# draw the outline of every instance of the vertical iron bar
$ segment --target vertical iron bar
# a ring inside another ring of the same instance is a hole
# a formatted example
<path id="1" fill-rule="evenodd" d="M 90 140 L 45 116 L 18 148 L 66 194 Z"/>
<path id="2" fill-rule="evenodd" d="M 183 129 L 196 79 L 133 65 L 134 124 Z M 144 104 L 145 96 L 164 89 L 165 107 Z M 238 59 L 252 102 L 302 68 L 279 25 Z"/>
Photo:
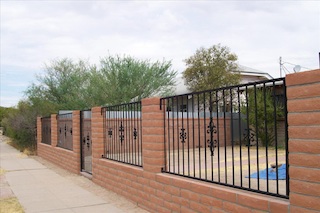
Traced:
<path id="1" fill-rule="evenodd" d="M 251 176 L 250 160 L 250 142 L 249 138 L 250 130 L 249 131 L 250 127 L 249 115 L 250 111 L 249 113 L 249 108 L 248 91 L 248 86 L 245 87 L 246 93 L 246 108 L 247 116 L 246 114 L 247 122 L 247 136 L 248 152 L 248 174 L 249 182 L 248 186 L 250 190 L 251 188 L 251 179 L 250 174 Z M 250 107 L 252 107 L 251 105 Z"/>
<path id="2" fill-rule="evenodd" d="M 186 98 L 186 103 L 187 119 L 187 131 L 188 135 L 187 140 L 188 138 L 187 142 L 188 144 L 187 146 L 188 150 L 187 154 L 188 152 L 188 176 L 190 176 L 190 142 L 189 138 L 190 140 L 189 124 L 189 95 L 187 95 Z"/>
<path id="3" fill-rule="evenodd" d="M 175 122 L 174 113 L 174 108 L 173 110 L 174 105 L 173 103 L 174 99 L 172 97 L 172 130 L 173 146 L 173 150 L 172 148 L 173 152 L 173 172 L 175 173 L 176 171 L 175 166 L 176 168 L 175 163 L 176 165 L 175 160 L 176 162 L 175 155 L 175 135 L 176 137 L 175 130 L 175 124 L 174 120 Z"/>
<path id="4" fill-rule="evenodd" d="M 289 196 L 289 189 L 290 191 L 289 184 L 289 167 L 288 163 L 289 161 L 288 156 L 288 124 L 287 115 L 288 113 L 287 108 L 287 104 L 286 87 L 286 80 L 284 77 L 283 82 L 283 89 L 284 103 L 284 107 L 285 125 L 285 142 L 286 166 L 286 196 Z"/>
<path id="5" fill-rule="evenodd" d="M 123 116 L 124 122 L 123 120 L 124 126 L 124 132 L 122 133 L 126 133 L 124 135 L 124 139 L 126 139 L 122 142 L 124 142 L 124 162 L 128 162 L 128 141 L 130 141 L 130 137 L 128 137 L 128 115 L 127 117 L 128 113 L 128 105 L 123 105 Z"/>
<path id="6" fill-rule="evenodd" d="M 196 172 L 195 167 L 195 163 L 196 165 L 195 160 L 195 132 L 194 117 L 195 114 L 194 109 L 194 96 L 192 93 L 192 126 L 193 138 L 192 142 L 193 140 L 193 176 L 195 177 Z"/>
<path id="7" fill-rule="evenodd" d="M 109 157 L 112 157 L 112 159 L 115 159 L 116 155 L 116 133 L 117 135 L 116 126 L 116 114 L 114 110 L 112 110 L 114 109 L 110 107 L 106 108 L 108 109 L 110 124 L 110 125 L 112 129 L 112 137 L 110 139 L 110 144 L 112 147 L 112 149 L 110 153 Z"/>
<path id="8" fill-rule="evenodd" d="M 217 118 L 217 139 L 218 155 L 218 182 L 222 181 L 221 180 L 221 176 L 220 163 L 220 132 L 219 115 L 219 107 L 218 92 L 220 91 L 216 91 L 215 98 L 216 105 L 217 107 L 216 106 Z"/>
<path id="9" fill-rule="evenodd" d="M 224 108 L 223 112 L 224 128 L 224 144 L 225 154 L 224 152 L 225 156 L 224 155 L 225 159 L 225 181 L 226 185 L 228 182 L 227 175 L 228 177 L 228 173 L 227 169 L 228 171 L 227 162 L 228 164 L 227 157 L 227 147 L 226 142 L 227 144 L 226 135 L 226 108 L 225 91 L 223 88 L 223 110 Z"/>
<path id="10" fill-rule="evenodd" d="M 121 115 L 120 106 L 117 106 L 117 127 L 116 131 L 118 135 L 117 140 L 117 145 L 119 148 L 117 160 L 120 161 L 121 147 L 121 145 L 119 141 L 119 128 L 121 124 L 120 125 L 121 119 Z"/>
<path id="11" fill-rule="evenodd" d="M 199 178 L 201 178 L 201 147 L 200 143 L 201 139 L 200 134 L 200 101 L 199 92 L 197 95 L 197 99 L 198 115 L 198 152 L 199 150 L 198 155 L 199 159 L 198 157 L 199 170 L 198 168 L 199 172 Z"/>
<path id="12" fill-rule="evenodd" d="M 134 132 L 132 132 L 132 135 L 129 137 L 132 139 L 131 148 L 131 163 L 136 165 L 137 164 L 135 160 L 136 158 L 136 153 L 134 149 L 134 145 L 136 144 L 137 137 L 135 141 L 132 137 L 134 137 Z M 137 128 L 135 124 L 135 117 L 133 115 L 133 111 L 136 104 L 135 103 L 130 105 L 130 130 L 132 130 L 134 131 L 134 128 Z M 130 143 L 129 146 L 130 148 Z M 130 132 L 132 131 L 128 131 Z"/>
<path id="13" fill-rule="evenodd" d="M 135 144 L 135 148 L 136 148 L 138 153 L 137 156 L 137 161 L 140 166 L 142 166 L 143 162 L 142 157 L 142 142 L 143 144 L 142 137 L 142 121 L 141 123 L 142 115 L 142 107 L 141 100 L 139 103 L 135 105 L 135 110 L 134 114 L 136 122 L 137 128 L 138 130 L 139 128 L 138 142 L 139 143 Z"/>
<path id="14" fill-rule="evenodd" d="M 240 161 L 240 186 L 243 187 L 243 181 L 242 160 L 242 131 L 241 118 L 242 120 L 241 111 L 241 103 L 240 94 L 239 85 L 237 88 L 238 104 L 238 116 L 239 122 L 238 120 L 239 124 L 239 145 L 240 153 L 239 151 Z"/>
<path id="15" fill-rule="evenodd" d="M 235 169 L 234 154 L 234 142 L 233 125 L 233 104 L 232 89 L 230 89 L 230 102 L 229 107 L 230 105 L 231 123 L 230 121 L 231 125 L 231 135 L 232 151 L 232 178 L 233 184 L 234 186 L 235 176 L 235 171 L 234 167 Z"/>
<path id="16" fill-rule="evenodd" d="M 278 144 L 277 127 L 277 103 L 275 89 L 276 89 L 275 85 L 275 81 L 273 81 L 273 87 L 272 85 L 273 95 L 273 99 L 274 115 L 273 113 L 274 119 L 274 128 L 275 142 L 275 146 L 276 164 L 276 193 L 279 194 L 279 183 L 278 162 Z"/>
<path id="17" fill-rule="evenodd" d="M 168 122 L 167 128 L 168 134 L 167 132 L 168 137 L 167 140 L 168 144 L 167 142 L 168 152 L 168 161 L 169 161 L 168 168 L 169 169 L 165 170 L 171 172 L 171 150 L 170 145 L 171 147 L 170 141 L 171 137 L 170 139 L 170 112 L 169 110 L 170 108 L 172 113 L 172 106 L 170 104 L 170 98 L 168 98 L 167 101 L 168 105 L 167 110 L 167 124 Z"/>
<path id="18" fill-rule="evenodd" d="M 182 131 L 184 128 L 184 109 L 183 111 L 184 107 L 184 96 L 181 96 L 182 100 L 181 107 L 182 105 L 181 115 L 182 113 L 182 119 L 181 117 L 182 125 Z M 185 160 L 184 157 L 184 143 L 180 144 L 182 145 L 182 163 L 183 169 L 182 167 L 183 173 L 183 175 L 185 175 L 184 160 Z M 183 130 L 182 133 L 184 133 Z M 184 135 L 181 136 L 184 137 Z"/>
<path id="19" fill-rule="evenodd" d="M 269 192 L 269 174 L 268 169 L 269 171 L 268 166 L 268 146 L 269 140 L 268 142 L 269 138 L 268 135 L 267 116 L 267 111 L 266 104 L 267 106 L 266 99 L 266 86 L 264 82 L 263 87 L 264 103 L 264 112 L 265 128 L 265 136 L 266 142 L 265 140 L 266 144 L 266 170 L 267 170 L 266 174 L 267 178 L 266 182 L 267 186 L 267 192 Z"/>
<path id="20" fill-rule="evenodd" d="M 177 103 L 176 101 L 177 111 L 177 129 L 176 127 L 177 133 L 177 143 L 178 153 L 177 151 L 178 159 L 178 174 L 180 174 L 180 153 L 179 146 L 180 148 L 179 137 L 179 97 L 177 97 Z"/>
<path id="21" fill-rule="evenodd" d="M 164 129 L 164 158 L 165 162 L 164 167 L 165 171 L 168 171 L 166 167 L 167 167 L 167 151 L 166 147 L 167 143 L 166 136 L 167 138 L 166 129 L 166 112 L 168 104 L 166 101 L 168 100 L 166 99 L 160 99 L 160 109 L 164 110 L 163 111 L 163 115 L 162 113 L 163 117 Z"/>
<path id="22" fill-rule="evenodd" d="M 203 128 L 204 132 L 203 130 L 204 136 L 204 150 L 205 154 L 204 152 L 205 162 L 205 180 L 207 180 L 207 146 L 206 131 L 206 94 L 204 91 L 203 96 L 203 108 L 204 118 L 203 120 L 204 124 Z"/>
<path id="23" fill-rule="evenodd" d="M 256 138 L 256 149 L 257 165 L 257 187 L 259 191 L 260 189 L 260 176 L 259 169 L 260 171 L 259 166 L 259 152 L 258 135 L 258 111 L 257 94 L 256 85 L 254 85 L 254 98 L 255 118 L 255 122 Z"/>
<path id="24" fill-rule="evenodd" d="M 213 128 L 214 125 L 213 120 L 213 114 L 212 116 L 213 108 L 212 97 L 212 93 L 210 90 L 209 96 L 210 94 L 209 99 L 209 107 L 210 119 L 210 123 L 211 127 L 209 128 Z M 214 151 L 214 145 L 215 147 L 213 135 L 214 132 L 210 129 L 210 143 L 213 143 L 211 144 L 210 145 L 210 149 L 213 149 Z M 211 178 L 212 182 L 214 179 L 214 175 L 213 158 L 215 156 L 211 155 Z"/>

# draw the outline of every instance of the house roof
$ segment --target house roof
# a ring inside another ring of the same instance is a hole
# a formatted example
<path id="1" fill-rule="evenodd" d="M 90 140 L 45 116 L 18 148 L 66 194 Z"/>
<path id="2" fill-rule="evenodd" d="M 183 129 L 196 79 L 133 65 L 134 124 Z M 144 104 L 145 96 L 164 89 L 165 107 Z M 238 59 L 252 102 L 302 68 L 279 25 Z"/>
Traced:
<path id="1" fill-rule="evenodd" d="M 246 79 L 246 76 L 255 77 L 259 80 L 266 80 L 273 79 L 273 78 L 270 74 L 248 67 L 238 64 L 238 65 L 242 79 Z M 192 91 L 188 90 L 183 78 L 182 79 L 182 75 L 178 75 L 176 78 L 176 86 L 174 90 L 174 94 L 177 95 L 183 94 L 191 92 Z M 246 83 L 248 82 L 243 82 L 243 80 L 242 81 L 242 83 Z"/>
<path id="2" fill-rule="evenodd" d="M 267 80 L 272 79 L 274 78 L 269 74 L 265 72 L 260 71 L 252 68 L 248 67 L 238 64 L 238 65 L 240 72 L 241 75 L 246 75 L 260 77 L 264 77 L 266 81 Z"/>

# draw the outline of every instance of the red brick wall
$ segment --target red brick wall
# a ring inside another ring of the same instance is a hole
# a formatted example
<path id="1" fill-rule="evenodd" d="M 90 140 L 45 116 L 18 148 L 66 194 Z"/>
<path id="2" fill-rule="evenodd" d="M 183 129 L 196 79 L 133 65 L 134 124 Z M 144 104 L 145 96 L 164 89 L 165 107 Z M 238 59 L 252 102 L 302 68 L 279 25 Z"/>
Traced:
<path id="1" fill-rule="evenodd" d="M 149 98 L 142 100 L 142 114 L 143 168 L 128 165 L 101 158 L 103 151 L 103 130 L 101 108 L 93 108 L 92 112 L 93 128 L 93 152 L 93 181 L 102 186 L 117 193 L 122 195 L 135 202 L 140 206 L 152 212 L 250 212 L 253 210 L 259 211 L 280 212 L 286 212 L 288 209 L 288 201 L 258 194 L 190 179 L 161 173 L 161 168 L 165 166 L 164 157 L 164 113 L 159 107 L 159 98 Z"/>
<path id="2" fill-rule="evenodd" d="M 58 131 L 57 122 L 57 118 L 56 114 L 51 115 L 51 141 L 52 141 L 51 145 L 41 143 L 41 118 L 37 118 L 37 130 L 38 128 L 37 137 L 38 138 L 37 145 L 37 154 L 41 157 L 49 161 L 58 165 L 63 168 L 68 170 L 74 173 L 80 173 L 80 142 L 79 144 L 80 138 L 80 111 L 73 111 L 73 122 L 72 126 L 73 132 L 73 151 L 57 147 L 57 138 Z"/>
<path id="3" fill-rule="evenodd" d="M 100 106 L 92 109 L 92 147 L 93 155 L 92 180 L 102 186 L 128 198 L 142 207 L 152 212 L 277 212 L 320 212 L 320 206 L 320 103 L 320 70 L 306 72 L 287 75 L 288 116 L 289 134 L 289 149 L 290 199 L 282 199 L 232 188 L 167 174 L 161 172 L 161 168 L 165 166 L 164 139 L 164 107 L 160 111 L 159 98 L 150 98 L 142 100 L 142 114 L 143 168 L 120 163 L 102 158 L 104 151 L 104 140 L 103 117 Z M 52 115 L 52 146 L 38 143 L 38 151 L 39 155 L 58 164 L 62 167 L 67 168 L 73 172 L 79 173 L 80 167 L 80 155 L 79 138 L 74 136 L 74 151 L 69 151 L 56 147 L 57 136 L 55 115 Z M 41 126 L 41 121 L 38 117 L 37 124 Z M 74 122 L 74 131 L 79 123 Z M 41 138 L 41 131 L 38 131 L 38 138 Z M 76 115 L 75 111 L 74 118 L 79 120 Z"/>
<path id="4" fill-rule="evenodd" d="M 297 73 L 288 75 L 286 79 L 287 83 L 289 136 L 289 157 L 290 193 L 290 208 L 291 212 L 320 212 L 320 70 L 307 71 L 309 72 Z"/>

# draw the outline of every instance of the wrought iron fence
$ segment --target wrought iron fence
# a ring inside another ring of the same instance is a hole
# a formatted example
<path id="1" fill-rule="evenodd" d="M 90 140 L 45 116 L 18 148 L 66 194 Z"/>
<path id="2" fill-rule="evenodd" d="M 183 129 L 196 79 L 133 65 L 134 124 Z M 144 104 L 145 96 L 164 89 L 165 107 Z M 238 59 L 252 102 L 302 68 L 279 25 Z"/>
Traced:
<path id="1" fill-rule="evenodd" d="M 43 117 L 42 119 L 41 117 L 41 122 L 42 134 L 41 143 L 43 143 L 51 145 L 51 117 Z"/>
<path id="2" fill-rule="evenodd" d="M 288 177 L 287 130 L 287 119 L 285 79 L 275 79 L 264 81 L 181 95 L 161 98 L 161 107 L 166 107 L 165 114 L 165 134 L 166 166 L 162 171 L 168 173 L 220 184 L 276 196 L 287 198 L 289 193 Z"/>
<path id="3" fill-rule="evenodd" d="M 72 119 L 72 113 L 68 113 L 64 114 L 61 114 L 57 115 L 58 121 L 58 141 L 57 146 L 63 148 L 70 150 L 73 150 L 73 138 Z"/>
<path id="4" fill-rule="evenodd" d="M 110 106 L 102 108 L 103 117 L 104 119 L 103 123 L 104 127 L 104 135 L 105 153 L 103 157 L 113 160 L 137 166 L 142 166 L 142 138 L 141 115 L 141 101 L 132 103 Z"/>

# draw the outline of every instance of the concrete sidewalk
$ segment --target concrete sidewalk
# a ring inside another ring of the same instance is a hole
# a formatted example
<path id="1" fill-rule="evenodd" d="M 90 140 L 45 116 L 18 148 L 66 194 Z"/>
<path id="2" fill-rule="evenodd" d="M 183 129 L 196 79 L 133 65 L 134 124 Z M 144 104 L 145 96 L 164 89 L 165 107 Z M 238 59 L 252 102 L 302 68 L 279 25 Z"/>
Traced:
<path id="1" fill-rule="evenodd" d="M 116 194 L 112 193 L 113 199 L 109 199 L 108 196 L 100 196 L 102 193 L 111 193 L 104 189 L 100 189 L 100 194 L 99 196 L 95 193 L 84 187 L 79 186 L 70 179 L 59 174 L 38 161 L 21 153 L 6 143 L 4 136 L 0 136 L 1 139 L 0 144 L 0 167 L 5 170 L 5 173 L 1 179 L 1 197 L 10 197 L 11 192 L 16 196 L 26 212 L 28 213 L 35 212 L 44 212 L 67 213 L 75 212 L 77 213 L 96 212 L 94 213 L 103 212 L 117 213 L 126 212 L 147 212 L 122 197 L 118 199 Z M 77 178 L 82 178 L 89 182 L 92 182 L 81 176 L 77 176 Z M 121 200 L 120 204 L 118 200 Z"/>

